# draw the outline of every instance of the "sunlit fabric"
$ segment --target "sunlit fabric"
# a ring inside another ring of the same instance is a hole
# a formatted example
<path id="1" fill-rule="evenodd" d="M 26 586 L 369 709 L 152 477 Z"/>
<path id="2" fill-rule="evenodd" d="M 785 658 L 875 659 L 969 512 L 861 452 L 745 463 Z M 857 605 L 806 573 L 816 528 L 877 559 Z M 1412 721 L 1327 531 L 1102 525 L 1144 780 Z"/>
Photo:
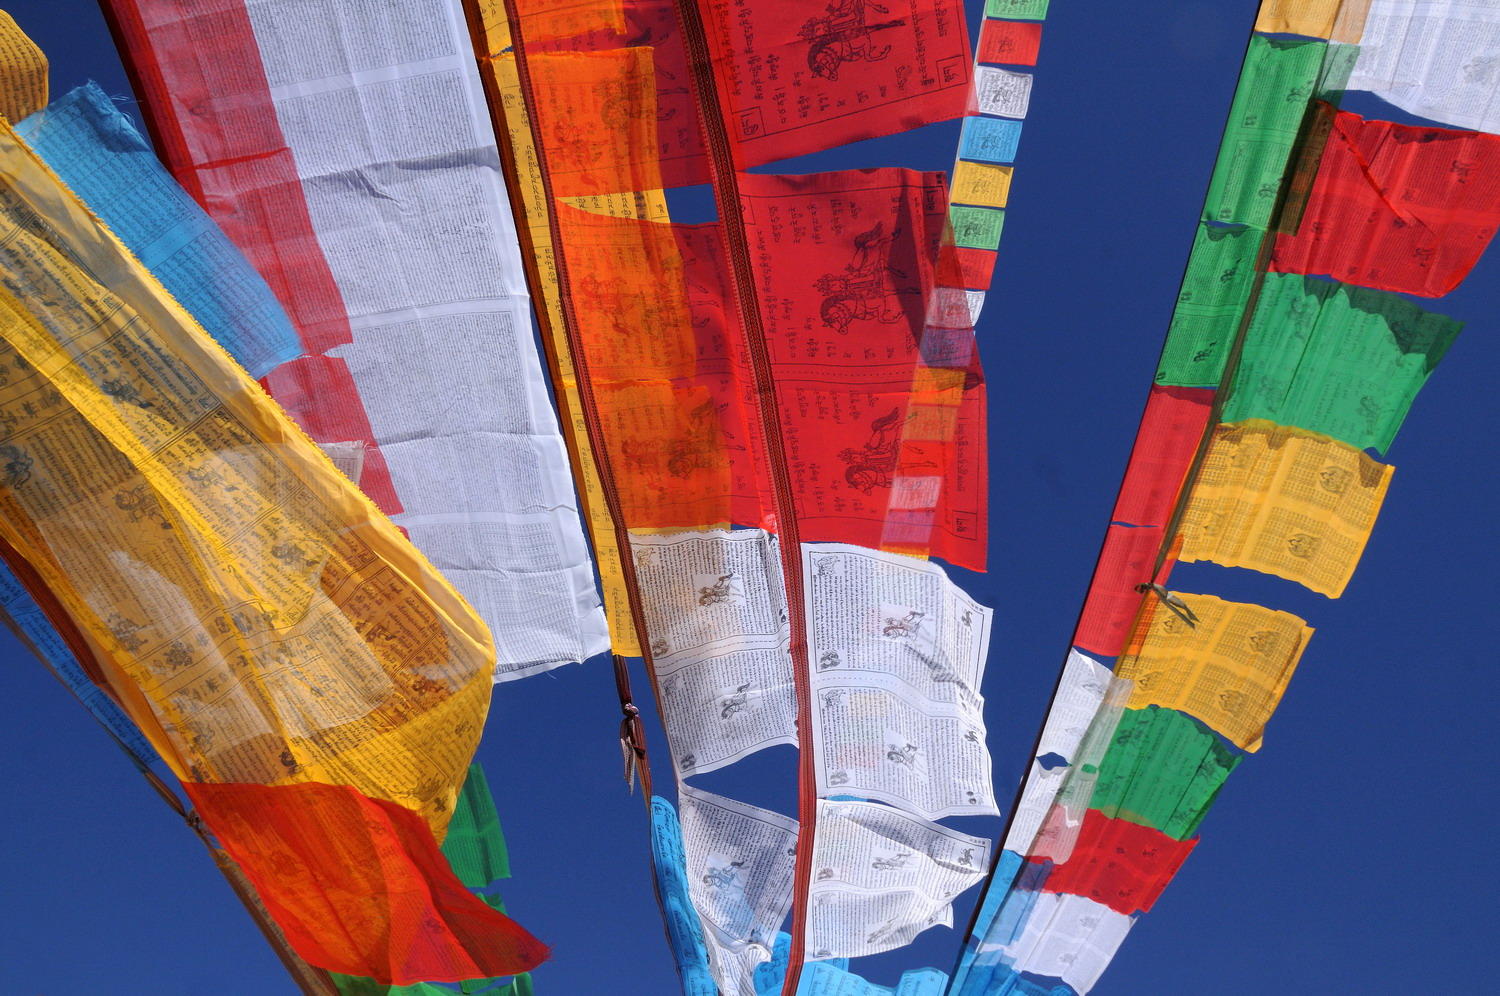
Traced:
<path id="1" fill-rule="evenodd" d="M 6 540 L 43 580 L 89 644 L 94 662 L 126 711 L 179 777 L 202 781 L 337 781 L 417 810 L 439 830 L 445 825 L 486 713 L 494 651 L 484 626 L 446 583 L 70 193 L 7 130 L 0 133 L 0 216 L 8 232 L 0 245 L 3 362 L 16 371 L 1 402 L 6 419 L 1 527 Z"/>
<path id="2" fill-rule="evenodd" d="M 1262 230 L 1248 227 L 1212 225 L 1205 222 L 1198 226 L 1154 381 L 1162 385 L 1217 387 L 1255 283 L 1257 255 L 1266 236 Z"/>
<path id="3" fill-rule="evenodd" d="M 1124 820 L 1110 818 L 1094 809 L 1084 815 L 1078 839 L 1068 859 L 1052 867 L 1043 884 L 1043 891 L 1084 896 L 1121 913 L 1148 912 L 1196 844 L 1196 840 L 1179 841 L 1151 828 Z"/>
<path id="4" fill-rule="evenodd" d="M 780 417 L 804 539 L 882 547 L 878 526 L 892 508 L 931 520 L 930 553 L 959 565 L 982 569 L 984 563 L 986 471 L 982 379 L 959 370 L 930 374 L 938 396 L 932 405 L 912 396 L 913 376 L 922 360 L 922 338 L 946 199 L 941 176 L 884 168 L 796 177 L 747 174 L 740 176 L 748 239 L 772 364 L 779 387 Z M 925 430 L 925 418 L 945 419 L 937 433 Z"/>
<path id="5" fill-rule="evenodd" d="M 1278 272 L 1325 275 L 1356 285 L 1432 297 L 1450 292 L 1468 275 L 1500 225 L 1500 136 L 1365 119 L 1350 112 L 1337 112 L 1299 229 L 1277 238 L 1270 268 Z"/>
<path id="6" fill-rule="evenodd" d="M 1328 435 L 1355 447 L 1386 451 L 1417 394 L 1461 329 L 1461 323 L 1423 310 L 1407 300 L 1388 293 L 1292 275 L 1272 274 L 1266 276 L 1222 416 L 1227 423 L 1257 418 Z"/>
<path id="7" fill-rule="evenodd" d="M 1157 385 L 1151 389 L 1112 515 L 1112 521 L 1137 526 L 1164 526 L 1169 520 L 1195 452 L 1207 428 L 1215 393 L 1210 390 Z"/>
<path id="8" fill-rule="evenodd" d="M 1265 0 L 1261 6 L 1254 26 L 1257 32 L 1295 34 L 1344 42 L 1356 42 L 1360 40 L 1365 14 L 1371 4 L 1371 0 Z"/>
<path id="9" fill-rule="evenodd" d="M 737 166 L 748 167 L 954 118 L 966 112 L 970 97 L 972 58 L 961 0 L 892 0 L 876 5 L 857 0 L 845 0 L 824 6 L 808 5 L 701 3 L 721 110 L 729 128 Z M 769 70 L 770 61 L 785 64 L 777 73 Z"/>
<path id="10" fill-rule="evenodd" d="M 284 311 L 261 277 L 207 215 L 166 172 L 132 122 L 96 84 L 76 88 L 19 124 L 16 130 L 59 177 L 102 220 L 207 332 L 256 378 L 301 354 L 302 346 Z"/>
<path id="11" fill-rule="evenodd" d="M 1115 675 L 1135 682 L 1129 704 L 1133 710 L 1155 705 L 1177 709 L 1196 718 L 1245 750 L 1254 751 L 1260 747 L 1264 727 L 1280 700 L 1313 631 L 1297 616 L 1251 604 L 1225 601 L 1212 596 L 1179 594 L 1197 621 L 1190 622 L 1152 597 L 1147 601 L 1131 643 L 1117 665 Z"/>
<path id="12" fill-rule="evenodd" d="M 1034 66 L 1039 53 L 1042 30 L 1042 23 L 1013 20 L 1003 20 L 988 18 L 983 22 L 978 47 L 978 60 L 986 63 Z"/>
<path id="13" fill-rule="evenodd" d="M 110 0 L 125 54 L 142 87 L 143 110 L 161 141 L 169 167 L 280 293 L 310 355 L 272 371 L 265 386 L 318 443 L 345 451 L 343 465 L 490 623 L 500 652 L 496 680 L 519 678 L 591 656 L 607 646 L 604 620 L 580 524 L 566 451 L 531 335 L 529 297 L 495 137 L 459 0 L 411 0 L 397 16 L 388 6 L 311 0 L 293 6 L 235 0 L 184 7 L 166 0 Z"/>
<path id="14" fill-rule="evenodd" d="M 1174 709 L 1153 706 L 1124 711 L 1101 764 L 1091 803 L 1106 815 L 1152 827 L 1176 839 L 1184 839 L 1197 830 L 1227 778 L 1243 759 L 1194 718 Z"/>
<path id="15" fill-rule="evenodd" d="M 1207 560 L 1228 566 L 1244 567 L 1284 577 L 1333 598 L 1342 594 L 1362 554 L 1386 494 L 1394 468 L 1378 463 L 1348 444 L 1296 428 L 1253 420 L 1218 426 L 1181 521 L 1179 559 L 1185 562 Z"/>
<path id="16" fill-rule="evenodd" d="M 1116 656 L 1124 646 L 1129 636 L 1143 598 L 1138 586 L 1151 583 L 1165 584 L 1176 558 L 1168 555 L 1159 571 L 1155 570 L 1156 560 L 1165 538 L 1165 529 L 1160 526 L 1135 527 L 1116 523 L 1109 526 L 1101 553 L 1091 580 L 1073 642 L 1078 647 L 1105 656 Z"/>
<path id="17" fill-rule="evenodd" d="M 547 948 L 508 918 L 469 893 L 449 869 L 426 824 L 416 813 L 390 802 L 369 799 L 350 787 L 313 783 L 280 786 L 186 783 L 186 790 L 199 815 L 244 872 L 294 950 L 312 965 L 385 983 L 449 982 L 514 974 L 534 967 L 547 957 Z"/>
<path id="18" fill-rule="evenodd" d="M 1485 0 L 1460 0 L 1441 3 L 1414 3 L 1409 0 L 1361 0 L 1368 13 L 1359 35 L 1342 40 L 1360 43 L 1348 86 L 1353 89 L 1368 90 L 1387 102 L 1420 117 L 1450 125 L 1493 133 L 1500 130 L 1500 112 L 1492 66 L 1500 51 L 1500 9 Z"/>
<path id="19" fill-rule="evenodd" d="M 1270 227 L 1284 177 L 1323 64 L 1326 42 L 1312 40 L 1275 39 L 1256 34 L 1251 38 L 1213 174 L 1203 216 L 1204 220 L 1264 229 Z"/>
<path id="20" fill-rule="evenodd" d="M 517 216 L 529 248 L 528 275 L 546 345 L 555 397 L 580 493 L 581 512 L 589 529 L 595 564 L 599 574 L 613 651 L 623 656 L 637 656 L 641 653 L 632 621 L 615 523 L 611 518 L 596 455 L 588 431 L 575 363 L 569 344 L 550 222 L 550 206 L 538 160 L 538 149 L 531 127 L 531 114 L 524 100 L 510 28 L 502 0 L 479 0 L 481 19 L 476 39 L 482 52 L 480 68 L 490 92 L 491 101 L 501 112 L 509 157 L 523 210 Z M 602 30 L 623 30 L 623 17 L 616 24 L 607 9 L 579 8 L 584 15 L 599 14 Z"/>
<path id="21" fill-rule="evenodd" d="M 0 10 L 0 117 L 13 124 L 46 106 L 49 97 L 48 61 L 45 55 L 19 27 L 9 13 Z"/>

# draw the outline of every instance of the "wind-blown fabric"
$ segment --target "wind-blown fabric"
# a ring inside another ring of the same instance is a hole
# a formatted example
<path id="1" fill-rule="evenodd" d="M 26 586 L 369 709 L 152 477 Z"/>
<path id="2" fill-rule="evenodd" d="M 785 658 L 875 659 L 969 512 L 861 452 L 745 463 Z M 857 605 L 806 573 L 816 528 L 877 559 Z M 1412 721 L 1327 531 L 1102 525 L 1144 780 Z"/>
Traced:
<path id="1" fill-rule="evenodd" d="M 1342 110 L 1336 114 L 1301 224 L 1296 233 L 1279 235 L 1270 267 L 1277 272 L 1325 275 L 1365 287 L 1431 297 L 1449 293 L 1469 273 L 1500 227 L 1500 136 L 1370 120 Z"/>
<path id="2" fill-rule="evenodd" d="M 608 643 L 563 442 L 531 335 L 528 294 L 496 145 L 459 0 L 413 0 L 394 18 L 386 5 L 323 0 L 291 5 L 232 0 L 203 7 L 166 0 L 110 0 L 127 59 L 141 87 L 142 104 L 169 168 L 259 269 L 288 310 L 310 355 L 272 371 L 266 386 L 318 443 L 351 450 L 358 483 L 481 611 L 501 648 L 496 680 L 525 676 L 601 652 Z"/>
<path id="3" fill-rule="evenodd" d="M 279 786 L 188 783 L 184 786 L 199 815 L 244 871 L 292 947 L 310 964 L 348 975 L 366 976 L 383 983 L 451 982 L 514 974 L 534 967 L 547 957 L 547 948 L 504 915 L 468 892 L 449 868 L 424 821 L 414 812 L 392 803 L 369 799 L 349 787 L 312 783 Z"/>

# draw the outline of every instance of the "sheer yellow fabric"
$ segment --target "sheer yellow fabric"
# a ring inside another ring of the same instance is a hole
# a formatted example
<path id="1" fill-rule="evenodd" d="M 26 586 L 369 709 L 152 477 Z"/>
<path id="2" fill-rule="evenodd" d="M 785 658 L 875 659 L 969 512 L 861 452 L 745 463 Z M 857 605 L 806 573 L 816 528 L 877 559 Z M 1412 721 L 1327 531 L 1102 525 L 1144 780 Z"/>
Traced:
<path id="1" fill-rule="evenodd" d="M 8 128 L 0 128 L 0 476 L 0 534 L 29 562 L 85 637 L 115 694 L 180 778 L 200 781 L 273 784 L 314 781 L 346 785 L 421 812 L 440 837 L 484 724 L 495 657 L 487 629 L 456 592 L 270 400 Z"/>
<path id="2" fill-rule="evenodd" d="M 1341 595 L 1361 556 L 1386 493 L 1393 468 L 1377 462 L 1347 444 L 1319 435 L 1255 419 L 1218 426 L 1186 507 L 1180 532 L 1182 561 L 1207 561 L 1279 575 L 1332 598 Z"/>
<path id="3" fill-rule="evenodd" d="M 1115 669 L 1115 676 L 1135 681 L 1129 708 L 1140 709 L 1153 705 L 1176 709 L 1195 717 L 1247 751 L 1259 750 L 1264 726 L 1278 704 L 1313 631 L 1297 616 L 1251 604 L 1229 602 L 1211 596 L 1186 594 L 1180 596 L 1197 618 L 1193 626 L 1155 598 L 1148 598 L 1131 644 Z"/>
<path id="4" fill-rule="evenodd" d="M 20 28 L 9 14 L 0 9 L 0 114 L 13 123 L 45 107 L 48 101 L 48 62 L 45 55 Z"/>

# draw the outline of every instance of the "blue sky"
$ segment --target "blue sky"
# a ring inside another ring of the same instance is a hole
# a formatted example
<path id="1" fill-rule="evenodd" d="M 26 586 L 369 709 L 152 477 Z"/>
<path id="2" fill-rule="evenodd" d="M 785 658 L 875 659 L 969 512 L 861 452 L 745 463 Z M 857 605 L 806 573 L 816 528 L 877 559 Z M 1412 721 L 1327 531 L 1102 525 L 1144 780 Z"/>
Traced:
<path id="1" fill-rule="evenodd" d="M 1260 751 L 1238 768 L 1201 830 L 1203 841 L 1155 909 L 1135 928 L 1097 994 L 1486 991 L 1496 866 L 1490 828 L 1500 811 L 1488 762 L 1494 656 L 1480 630 L 1493 616 L 1497 450 L 1488 434 L 1500 372 L 1500 261 L 1492 251 L 1460 289 L 1431 307 L 1470 323 L 1424 391 L 1388 456 L 1398 472 L 1368 551 L 1345 597 L 1333 603 L 1285 581 L 1205 564 L 1179 567 L 1172 586 L 1297 612 L 1318 630 Z M 1058 0 L 1048 21 L 995 280 L 979 331 L 991 396 L 992 574 L 960 581 L 997 611 L 985 692 L 998 795 L 1006 799 L 1022 769 L 1083 594 L 1153 372 L 1254 13 L 1254 0 L 1128 4 Z M 0 824 L 0 993 L 273 995 L 294 990 L 199 845 L 85 713 L 7 634 L 0 634 L 0 668 L 10 692 L 0 705 L 0 756 L 10 758 L 9 818 Z M 498 687 L 480 759 L 486 766 L 511 846 L 515 877 L 506 893 L 513 915 L 555 948 L 553 960 L 535 975 L 539 993 L 669 996 L 677 987 L 648 881 L 646 813 L 619 780 L 615 695 L 607 665 L 598 661 Z M 54 93 L 93 77 L 114 95 L 130 92 L 92 0 L 14 0 L 4 5 L 52 57 Z M 783 172 L 878 165 L 948 168 L 957 127 L 941 126 L 785 164 Z M 706 787 L 792 811 L 793 752 L 779 747 L 703 780 Z M 855 964 L 888 985 L 903 967 L 951 964 L 959 936 L 934 929 L 908 949 Z M 1370 97 L 1354 97 L 1344 106 L 1371 116 L 1410 120 Z M 999 822 L 970 819 L 962 829 L 993 834 Z"/>

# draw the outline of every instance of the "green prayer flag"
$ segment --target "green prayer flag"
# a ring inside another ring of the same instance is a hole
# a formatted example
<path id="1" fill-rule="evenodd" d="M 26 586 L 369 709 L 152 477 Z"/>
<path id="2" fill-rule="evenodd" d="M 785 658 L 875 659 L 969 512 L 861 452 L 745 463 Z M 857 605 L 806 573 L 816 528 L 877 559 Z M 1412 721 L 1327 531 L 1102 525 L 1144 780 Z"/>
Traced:
<path id="1" fill-rule="evenodd" d="M 474 889 L 484 888 L 497 879 L 510 877 L 508 853 L 494 802 L 482 768 L 476 764 L 471 766 L 457 801 L 442 849 L 455 873 L 465 886 Z"/>
<path id="2" fill-rule="evenodd" d="M 986 0 L 985 9 L 985 17 L 1027 20 L 1043 20 L 1047 13 L 1050 0 Z"/>
<path id="3" fill-rule="evenodd" d="M 1462 323 L 1425 310 L 1395 294 L 1297 275 L 1273 273 L 1266 276 L 1222 417 L 1227 423 L 1256 418 L 1320 433 L 1364 449 L 1387 450 L 1415 397 L 1460 330 Z"/>
<path id="4" fill-rule="evenodd" d="M 1254 282 L 1256 261 L 1264 231 L 1240 226 L 1220 226 L 1200 222 L 1155 379 L 1159 385 L 1199 387 L 1218 386 L 1228 352 L 1236 334 Z"/>
<path id="5" fill-rule="evenodd" d="M 1255 34 L 1248 49 L 1211 181 L 1203 219 L 1269 229 L 1283 177 L 1289 166 L 1300 129 L 1321 75 L 1327 43 L 1321 40 L 1270 38 Z"/>
<path id="6" fill-rule="evenodd" d="M 1004 222 L 1005 213 L 1003 209 L 955 205 L 950 207 L 949 214 L 955 244 L 961 247 L 993 250 L 998 247 Z"/>
<path id="7" fill-rule="evenodd" d="M 1176 710 L 1151 705 L 1144 709 L 1125 709 L 1101 764 L 1090 806 L 1104 814 L 1154 828 L 1175 839 L 1185 839 L 1196 830 L 1227 778 L 1242 758 L 1200 722 Z"/>

